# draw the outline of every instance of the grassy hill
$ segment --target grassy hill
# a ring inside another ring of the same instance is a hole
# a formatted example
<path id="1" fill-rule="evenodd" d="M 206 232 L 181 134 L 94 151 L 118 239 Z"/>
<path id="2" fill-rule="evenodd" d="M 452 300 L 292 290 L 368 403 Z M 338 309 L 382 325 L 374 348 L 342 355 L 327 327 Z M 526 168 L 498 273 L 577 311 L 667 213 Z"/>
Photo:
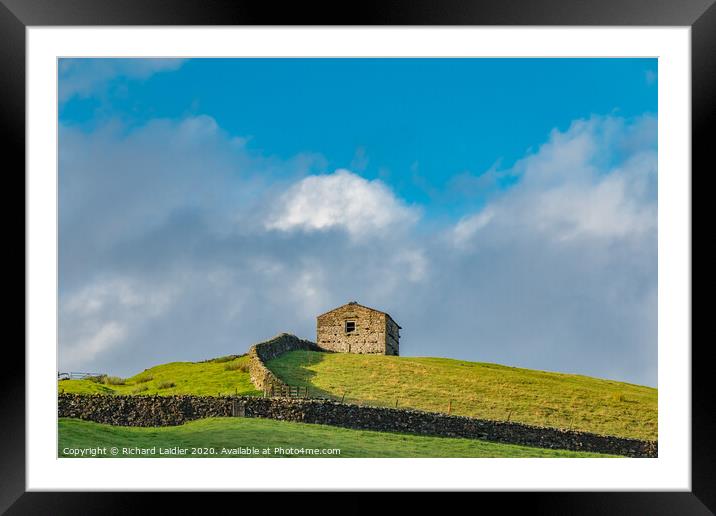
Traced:
<path id="1" fill-rule="evenodd" d="M 106 376 L 99 381 L 85 380 L 63 380 L 57 383 L 59 392 L 90 394 L 160 394 L 164 395 L 183 394 L 208 395 L 227 394 L 253 395 L 260 394 L 251 383 L 248 371 L 248 357 L 232 355 L 202 362 L 173 362 L 153 367 L 127 379 Z"/>
<path id="2" fill-rule="evenodd" d="M 470 439 L 444 438 L 345 429 L 330 426 L 247 418 L 210 418 L 187 423 L 181 426 L 153 428 L 119 427 L 72 419 L 59 419 L 58 457 L 71 456 L 63 452 L 64 448 L 119 447 L 157 448 L 155 456 L 159 457 L 159 448 L 184 447 L 215 448 L 216 454 L 210 457 L 236 457 L 229 453 L 222 453 L 222 448 L 242 447 L 271 448 L 271 454 L 258 457 L 311 457 L 311 455 L 291 455 L 274 449 L 301 448 L 340 449 L 340 454 L 319 455 L 323 458 L 336 457 L 514 457 L 608 457 L 607 455 L 559 450 L 552 450 L 487 442 Z M 116 457 L 146 456 L 129 453 L 120 452 Z M 252 457 L 256 455 L 239 455 Z"/>
<path id="3" fill-rule="evenodd" d="M 610 435 L 648 439 L 657 439 L 657 390 L 648 387 L 582 376 L 439 358 L 401 357 L 296 351 L 279 356 L 267 365 L 288 384 L 310 387 L 312 394 L 351 402 L 389 406 L 407 407 L 446 413 L 449 407 L 452 414 L 581 430 Z M 99 382 L 88 380 L 64 380 L 59 382 L 59 390 L 70 393 L 130 394 L 185 394 L 208 395 L 227 394 L 260 395 L 248 378 L 248 357 L 231 355 L 203 362 L 175 362 L 153 367 L 127 379 L 108 377 Z"/>
<path id="4" fill-rule="evenodd" d="M 313 394 L 353 402 L 392 406 L 405 407 L 446 413 L 449 405 L 452 414 L 499 420 L 508 420 L 553 427 L 569 428 L 603 434 L 644 439 L 657 439 L 657 390 L 653 388 L 577 375 L 557 373 L 441 358 L 421 358 L 294 351 L 278 357 L 268 363 L 269 368 L 288 384 L 310 387 Z"/>

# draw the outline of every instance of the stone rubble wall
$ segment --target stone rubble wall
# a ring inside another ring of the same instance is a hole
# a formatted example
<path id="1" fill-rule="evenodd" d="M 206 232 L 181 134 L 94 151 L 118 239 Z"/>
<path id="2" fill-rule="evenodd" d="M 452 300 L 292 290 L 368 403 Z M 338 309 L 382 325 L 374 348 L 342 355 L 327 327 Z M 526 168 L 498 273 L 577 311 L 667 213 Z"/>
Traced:
<path id="1" fill-rule="evenodd" d="M 329 351 L 335 352 L 365 354 L 388 354 L 387 343 L 387 318 L 386 314 L 355 304 L 348 304 L 321 315 L 317 319 L 317 343 L 320 348 Z M 345 320 L 355 321 L 355 332 L 345 333 Z M 397 344 L 394 351 L 397 355 Z"/>
<path id="2" fill-rule="evenodd" d="M 283 333 L 267 341 L 256 344 L 250 347 L 248 351 L 249 363 L 249 373 L 252 382 L 257 389 L 263 391 L 270 389 L 272 385 L 276 387 L 284 387 L 287 385 L 280 379 L 266 366 L 266 362 L 284 353 L 291 351 L 300 350 L 321 351 L 316 344 L 310 341 L 301 339 L 293 335 Z"/>
<path id="3" fill-rule="evenodd" d="M 398 324 L 393 321 L 391 317 L 387 316 L 386 318 L 386 349 L 385 354 L 390 355 L 399 356 L 399 328 Z"/>
<path id="4" fill-rule="evenodd" d="M 657 457 L 658 441 L 645 441 L 563 429 L 547 428 L 512 422 L 502 422 L 414 410 L 354 405 L 329 400 L 251 397 L 245 396 L 207 397 L 187 395 L 173 396 L 126 396 L 59 394 L 58 399 L 58 417 L 76 418 L 120 426 L 137 426 L 142 427 L 178 425 L 198 418 L 240 416 L 336 426 L 345 428 L 449 437 L 458 437 L 545 448 L 601 453 L 633 457 Z"/>

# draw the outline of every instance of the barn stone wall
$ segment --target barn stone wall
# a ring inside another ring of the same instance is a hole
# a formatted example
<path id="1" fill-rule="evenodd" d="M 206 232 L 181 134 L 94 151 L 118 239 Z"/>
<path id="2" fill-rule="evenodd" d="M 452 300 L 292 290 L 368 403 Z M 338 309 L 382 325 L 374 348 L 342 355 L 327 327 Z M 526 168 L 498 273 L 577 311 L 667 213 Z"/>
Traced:
<path id="1" fill-rule="evenodd" d="M 390 317 L 386 317 L 386 334 L 387 338 L 386 343 L 386 350 L 385 354 L 390 355 L 399 356 L 399 328 L 398 324 L 393 321 Z"/>
<path id="2" fill-rule="evenodd" d="M 357 429 L 449 437 L 459 437 L 545 448 L 601 453 L 633 457 L 657 457 L 658 442 L 600 435 L 571 430 L 540 427 L 511 422 L 502 422 L 414 410 L 352 405 L 329 400 L 251 397 L 243 396 L 209 397 L 185 395 L 177 396 L 127 396 L 60 394 L 58 398 L 58 416 L 88 420 L 112 425 L 145 427 L 178 425 L 196 419 L 208 417 L 256 417 L 287 421 L 329 425 Z"/>
<path id="3" fill-rule="evenodd" d="M 317 317 L 317 344 L 322 349 L 335 352 L 366 354 L 398 354 L 398 343 L 397 325 L 384 313 L 356 304 L 348 304 Z M 348 334 L 345 330 L 345 320 L 356 321 L 356 331 Z M 389 333 L 392 337 L 393 341 L 388 347 Z"/>

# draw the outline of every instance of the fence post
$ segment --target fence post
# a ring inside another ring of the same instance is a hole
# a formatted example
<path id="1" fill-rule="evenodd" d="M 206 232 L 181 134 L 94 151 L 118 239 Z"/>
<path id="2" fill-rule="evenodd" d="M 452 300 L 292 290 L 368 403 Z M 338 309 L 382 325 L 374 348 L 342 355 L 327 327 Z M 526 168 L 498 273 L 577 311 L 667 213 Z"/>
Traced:
<path id="1" fill-rule="evenodd" d="M 510 409 L 508 413 L 507 420 L 505 421 L 509 422 L 510 420 L 511 415 L 513 411 L 513 409 Z"/>
<path id="2" fill-rule="evenodd" d="M 346 393 L 345 389 L 343 395 L 341 399 L 341 403 L 343 403 L 345 399 Z"/>
<path id="3" fill-rule="evenodd" d="M 449 400 L 448 406 L 448 410 L 447 412 L 449 416 L 451 413 L 451 404 L 452 400 Z"/>
<path id="4" fill-rule="evenodd" d="M 396 409 L 398 406 L 398 398 L 396 398 L 395 407 Z"/>

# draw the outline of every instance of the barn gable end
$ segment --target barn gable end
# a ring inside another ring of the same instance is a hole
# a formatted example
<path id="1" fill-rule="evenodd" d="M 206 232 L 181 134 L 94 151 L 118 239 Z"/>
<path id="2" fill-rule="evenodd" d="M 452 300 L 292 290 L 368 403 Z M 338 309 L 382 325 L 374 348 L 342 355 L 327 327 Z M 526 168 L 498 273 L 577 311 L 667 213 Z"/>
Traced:
<path id="1" fill-rule="evenodd" d="M 317 321 L 317 343 L 319 347 L 327 351 L 349 353 L 395 355 L 399 355 L 399 333 L 400 327 L 387 313 L 367 307 L 355 302 L 351 302 L 318 316 Z"/>

